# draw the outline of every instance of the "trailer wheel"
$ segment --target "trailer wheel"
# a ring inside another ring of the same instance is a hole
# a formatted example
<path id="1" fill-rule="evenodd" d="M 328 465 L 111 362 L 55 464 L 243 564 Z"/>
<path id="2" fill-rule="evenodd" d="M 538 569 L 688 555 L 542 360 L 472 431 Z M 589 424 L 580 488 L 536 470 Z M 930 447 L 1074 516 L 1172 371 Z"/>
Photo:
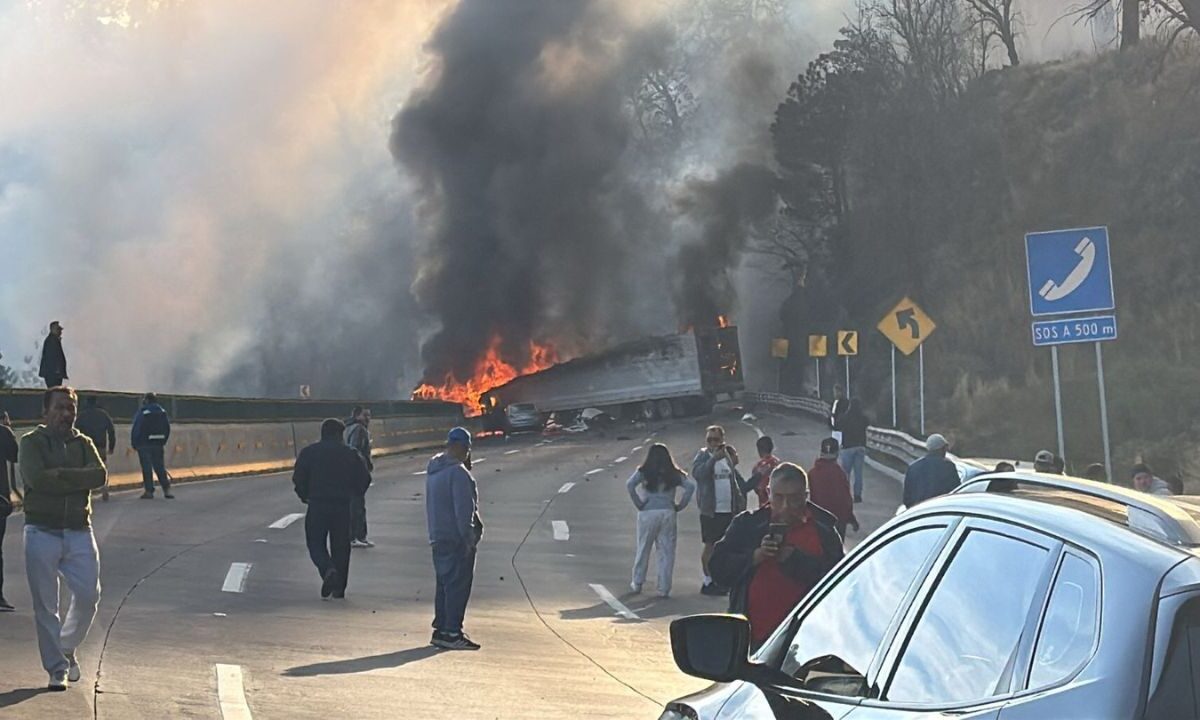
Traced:
<path id="1" fill-rule="evenodd" d="M 680 418 L 690 416 L 690 411 L 689 404 L 686 398 L 675 398 L 670 401 L 674 417 Z"/>
<path id="2" fill-rule="evenodd" d="M 657 402 L 657 411 L 658 417 L 665 420 L 672 418 L 674 414 L 671 400 L 667 399 L 662 399 Z"/>
<path id="3" fill-rule="evenodd" d="M 641 418 L 648 421 L 656 419 L 656 411 L 655 402 L 651 400 L 647 400 L 641 404 L 639 413 Z"/>

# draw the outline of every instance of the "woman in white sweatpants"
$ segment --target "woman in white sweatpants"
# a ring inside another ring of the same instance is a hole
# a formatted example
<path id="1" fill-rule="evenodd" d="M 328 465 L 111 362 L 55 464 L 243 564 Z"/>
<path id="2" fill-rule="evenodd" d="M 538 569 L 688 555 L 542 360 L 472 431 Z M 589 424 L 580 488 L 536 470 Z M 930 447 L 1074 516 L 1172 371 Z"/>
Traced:
<path id="1" fill-rule="evenodd" d="M 677 534 L 676 514 L 688 505 L 696 489 L 695 482 L 675 464 L 667 446 L 656 443 L 650 447 L 643 465 L 627 481 L 627 490 L 637 510 L 637 548 L 632 574 L 631 591 L 640 594 L 645 580 L 652 546 L 657 547 L 658 591 L 660 598 L 669 596 L 672 584 Z M 677 497 L 682 488 L 682 497 Z"/>

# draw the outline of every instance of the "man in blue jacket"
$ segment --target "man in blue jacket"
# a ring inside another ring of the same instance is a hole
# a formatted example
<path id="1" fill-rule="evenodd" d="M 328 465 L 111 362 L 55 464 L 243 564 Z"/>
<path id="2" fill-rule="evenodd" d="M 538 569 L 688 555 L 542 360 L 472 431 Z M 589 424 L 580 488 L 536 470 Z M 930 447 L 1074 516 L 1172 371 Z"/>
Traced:
<path id="1" fill-rule="evenodd" d="M 171 430 L 169 418 L 165 410 L 159 403 L 155 393 L 151 392 L 144 396 L 143 403 L 133 420 L 131 435 L 131 446 L 138 452 L 143 478 L 144 492 L 140 497 L 144 499 L 154 499 L 154 474 L 157 474 L 165 499 L 175 499 L 170 489 L 170 480 L 165 465 L 165 446 L 169 438 Z"/>
<path id="2" fill-rule="evenodd" d="M 483 534 L 483 525 L 479 515 L 477 485 L 470 471 L 471 435 L 465 428 L 457 427 L 449 432 L 445 451 L 432 458 L 427 467 L 426 500 L 428 530 L 437 580 L 432 645 L 449 650 L 478 650 L 480 645 L 472 641 L 463 631 L 463 622 L 472 587 L 477 545 Z"/>
<path id="3" fill-rule="evenodd" d="M 957 468 L 953 462 L 947 458 L 949 443 L 943 435 L 935 433 L 929 436 L 926 443 L 927 451 L 926 455 L 909 465 L 905 475 L 903 489 L 903 504 L 908 508 L 935 497 L 952 492 L 960 483 L 960 478 Z"/>

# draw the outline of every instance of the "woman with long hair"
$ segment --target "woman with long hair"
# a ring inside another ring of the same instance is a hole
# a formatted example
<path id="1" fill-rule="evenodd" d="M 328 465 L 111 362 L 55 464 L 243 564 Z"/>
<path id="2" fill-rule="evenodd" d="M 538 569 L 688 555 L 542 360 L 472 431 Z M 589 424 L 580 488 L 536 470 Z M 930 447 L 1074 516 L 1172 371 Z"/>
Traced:
<path id="1" fill-rule="evenodd" d="M 631 591 L 640 594 L 645 580 L 652 546 L 657 549 L 658 595 L 665 598 L 669 596 L 672 584 L 677 534 L 676 514 L 688 505 L 696 489 L 695 483 L 684 471 L 677 467 L 667 447 L 659 442 L 649 448 L 644 462 L 627 482 L 627 490 L 638 512 L 637 521 L 637 549 L 632 574 Z"/>

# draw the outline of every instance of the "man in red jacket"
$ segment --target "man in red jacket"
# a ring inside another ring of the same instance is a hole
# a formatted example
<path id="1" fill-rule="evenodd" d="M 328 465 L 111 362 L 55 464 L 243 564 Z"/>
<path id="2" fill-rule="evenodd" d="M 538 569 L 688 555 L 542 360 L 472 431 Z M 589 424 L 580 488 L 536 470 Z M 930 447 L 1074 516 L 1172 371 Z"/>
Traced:
<path id="1" fill-rule="evenodd" d="M 822 440 L 820 447 L 820 455 L 809 472 L 810 501 L 828 511 L 836 518 L 836 528 L 840 536 L 844 539 L 848 525 L 857 532 L 860 527 L 853 510 L 854 503 L 847 475 L 838 462 L 840 446 L 836 439 L 830 437 Z"/>

